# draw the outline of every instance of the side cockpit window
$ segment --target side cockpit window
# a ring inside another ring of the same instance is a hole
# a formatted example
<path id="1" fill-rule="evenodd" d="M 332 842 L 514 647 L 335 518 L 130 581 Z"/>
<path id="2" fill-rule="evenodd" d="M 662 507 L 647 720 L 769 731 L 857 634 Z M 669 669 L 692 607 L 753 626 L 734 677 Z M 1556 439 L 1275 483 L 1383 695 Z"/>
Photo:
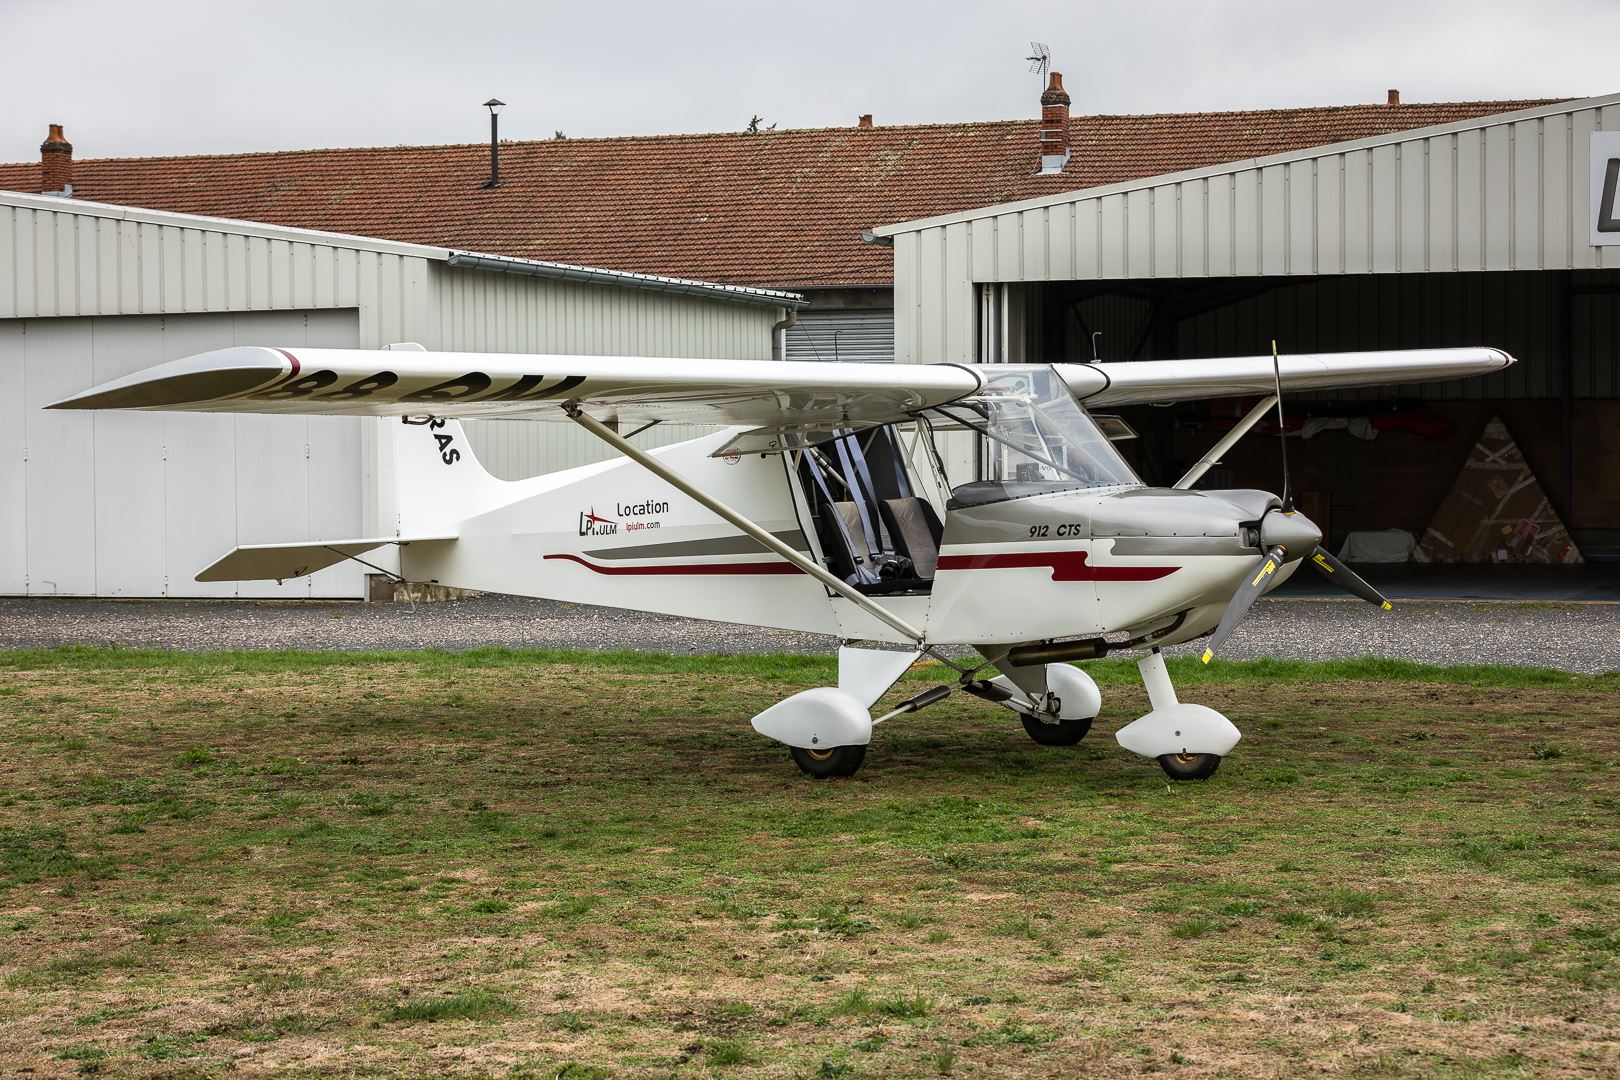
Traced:
<path id="1" fill-rule="evenodd" d="M 875 594 L 926 591 L 931 587 L 943 525 L 931 505 L 914 492 L 893 428 L 885 426 L 844 434 L 805 450 L 799 460 L 800 477 L 830 570 L 861 591 Z"/>

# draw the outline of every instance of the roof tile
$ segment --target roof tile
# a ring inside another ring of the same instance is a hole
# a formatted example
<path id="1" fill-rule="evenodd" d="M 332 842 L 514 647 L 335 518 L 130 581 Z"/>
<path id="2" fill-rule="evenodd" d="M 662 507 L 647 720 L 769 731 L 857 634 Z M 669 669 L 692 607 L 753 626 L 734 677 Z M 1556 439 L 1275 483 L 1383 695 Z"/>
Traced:
<path id="1" fill-rule="evenodd" d="M 1037 120 L 977 123 L 512 142 L 501 144 L 501 186 L 487 191 L 487 144 L 344 149 L 74 161 L 74 196 L 103 202 L 317 229 L 498 254 L 729 283 L 793 288 L 890 283 L 890 252 L 860 242 L 859 232 L 878 225 L 1533 107 L 1551 101 L 1498 101 L 1442 104 L 1367 105 L 1214 113 L 1076 117 L 1071 120 L 1072 159 L 1063 174 L 1037 176 Z M 39 191 L 39 164 L 0 165 L 0 188 Z"/>

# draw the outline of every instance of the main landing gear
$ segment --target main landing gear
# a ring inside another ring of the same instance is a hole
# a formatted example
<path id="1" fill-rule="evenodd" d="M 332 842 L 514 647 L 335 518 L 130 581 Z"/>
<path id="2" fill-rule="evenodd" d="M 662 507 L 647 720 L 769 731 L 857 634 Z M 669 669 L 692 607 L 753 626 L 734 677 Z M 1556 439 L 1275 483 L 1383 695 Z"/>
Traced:
<path id="1" fill-rule="evenodd" d="M 1049 719 L 1032 713 L 1024 712 L 1019 714 L 1025 731 L 1034 742 L 1044 746 L 1072 746 L 1078 744 L 1090 730 L 1095 718 Z"/>
<path id="2" fill-rule="evenodd" d="M 850 777 L 862 766 L 874 724 L 941 702 L 959 689 L 1017 712 L 1030 739 L 1045 746 L 1074 746 L 1088 733 L 1100 708 L 1100 691 L 1086 672 L 1064 663 L 1019 667 L 1002 665 L 1003 673 L 985 681 L 966 671 L 958 683 L 932 686 L 875 719 L 869 709 L 922 652 L 884 652 L 846 647 L 840 651 L 840 686 L 806 690 L 768 708 L 752 719 L 755 731 L 788 745 L 793 760 L 805 774 L 818 779 Z M 1117 731 L 1115 738 L 1124 749 L 1156 761 L 1170 779 L 1207 780 L 1241 737 L 1235 726 L 1215 709 L 1178 701 L 1162 656 L 1156 648 L 1138 662 L 1153 710 Z"/>

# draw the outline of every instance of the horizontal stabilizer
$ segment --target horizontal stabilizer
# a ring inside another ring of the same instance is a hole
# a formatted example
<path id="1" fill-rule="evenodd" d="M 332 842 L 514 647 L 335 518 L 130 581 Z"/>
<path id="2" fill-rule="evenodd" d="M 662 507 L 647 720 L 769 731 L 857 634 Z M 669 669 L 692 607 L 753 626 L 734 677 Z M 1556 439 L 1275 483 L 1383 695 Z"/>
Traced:
<path id="1" fill-rule="evenodd" d="M 198 582 L 261 580 L 283 581 L 304 576 L 391 543 L 439 542 L 453 540 L 455 536 L 422 536 L 349 539 L 318 542 L 248 545 L 238 547 L 196 575 Z"/>

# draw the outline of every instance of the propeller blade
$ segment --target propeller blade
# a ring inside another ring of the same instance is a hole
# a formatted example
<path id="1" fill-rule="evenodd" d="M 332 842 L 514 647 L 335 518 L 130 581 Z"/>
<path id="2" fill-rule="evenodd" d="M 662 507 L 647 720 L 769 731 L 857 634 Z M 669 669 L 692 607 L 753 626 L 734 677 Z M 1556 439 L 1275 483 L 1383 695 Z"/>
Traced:
<path id="1" fill-rule="evenodd" d="M 1379 607 L 1386 612 L 1393 609 L 1387 599 L 1362 578 L 1319 545 L 1312 554 L 1310 560 L 1322 574 L 1339 587 L 1365 601 Z"/>
<path id="2" fill-rule="evenodd" d="M 1228 605 L 1202 656 L 1202 662 L 1208 665 L 1216 649 L 1220 648 L 1230 633 L 1247 613 L 1250 608 L 1264 591 L 1269 578 L 1284 564 L 1284 549 L 1280 546 L 1274 546 L 1267 552 L 1265 557 L 1255 568 L 1255 572 L 1245 580 Z"/>

